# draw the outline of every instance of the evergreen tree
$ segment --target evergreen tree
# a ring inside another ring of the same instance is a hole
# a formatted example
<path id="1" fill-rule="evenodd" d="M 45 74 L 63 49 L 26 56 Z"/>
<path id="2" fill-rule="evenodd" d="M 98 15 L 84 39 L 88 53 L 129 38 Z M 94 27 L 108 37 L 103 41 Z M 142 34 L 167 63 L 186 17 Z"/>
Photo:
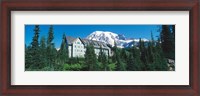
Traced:
<path id="1" fill-rule="evenodd" d="M 158 50 L 155 50 L 154 46 L 155 48 L 155 42 L 153 37 L 153 33 L 151 31 L 151 40 L 152 41 L 148 42 L 147 53 L 147 59 L 148 57 L 147 61 L 148 59 L 147 63 L 149 64 L 146 64 L 146 70 L 151 71 L 155 70 L 155 65 L 154 62 L 155 64 L 154 58 L 157 58 L 155 56 L 155 52 Z"/>
<path id="2" fill-rule="evenodd" d="M 144 50 L 145 46 L 143 40 L 142 41 L 140 37 L 139 42 L 139 48 L 142 52 Z"/>
<path id="3" fill-rule="evenodd" d="M 147 61 L 148 59 L 146 66 L 146 70 L 151 71 L 155 70 L 155 65 L 154 64 L 155 60 L 154 62 L 155 55 L 154 57 L 153 47 L 154 47 L 152 43 L 152 41 L 150 42 L 148 42 L 147 55 L 147 59 L 148 57 Z"/>
<path id="4" fill-rule="evenodd" d="M 147 49 L 144 44 L 144 41 L 140 39 L 139 42 L 139 48 L 141 52 L 140 58 L 142 62 L 144 65 L 143 69 L 141 70 L 149 70 L 147 69 L 148 65 L 148 56 Z"/>
<path id="5" fill-rule="evenodd" d="M 99 63 L 103 65 L 103 69 L 104 71 L 108 70 L 108 65 L 107 67 L 108 63 L 108 58 L 104 52 L 103 51 L 102 46 L 100 46 L 100 50 L 98 58 L 98 61 L 101 62 Z"/>
<path id="6" fill-rule="evenodd" d="M 134 71 L 142 71 L 144 67 L 140 58 L 141 58 L 141 53 L 139 48 L 135 46 L 134 45 L 131 49 L 131 54 L 129 55 L 129 59 L 127 65 L 127 66 L 131 66 L 131 68 L 129 68 L 129 70 Z"/>
<path id="7" fill-rule="evenodd" d="M 176 60 L 175 59 L 175 25 L 172 25 L 172 54 L 171 52 L 172 56 L 172 59 Z"/>
<path id="8" fill-rule="evenodd" d="M 154 45 L 155 41 L 154 43 L 153 33 L 151 31 L 151 40 L 152 41 L 148 42 L 148 58 L 149 62 L 148 60 L 149 63 L 153 63 L 154 55 Z"/>
<path id="9" fill-rule="evenodd" d="M 128 57 L 127 66 L 127 70 L 130 71 L 136 71 L 134 70 L 138 71 L 136 70 L 134 64 L 135 66 L 135 62 L 134 59 L 133 54 L 130 54 Z"/>
<path id="10" fill-rule="evenodd" d="M 102 62 L 104 70 L 104 71 L 108 70 L 108 59 L 106 55 L 105 54 L 104 52 L 102 55 Z"/>
<path id="11" fill-rule="evenodd" d="M 40 42 L 40 48 L 41 60 L 42 58 L 41 63 L 42 63 L 41 66 L 42 68 L 47 66 L 47 60 L 46 53 L 47 55 L 46 50 L 46 38 L 43 36 L 42 35 Z"/>
<path id="12" fill-rule="evenodd" d="M 116 58 L 116 70 L 119 71 L 125 71 L 126 69 L 125 65 L 122 61 L 120 56 L 120 52 L 118 48 L 117 48 L 115 52 Z"/>
<path id="13" fill-rule="evenodd" d="M 167 58 L 174 58 L 173 55 L 174 55 L 173 51 L 174 49 L 173 44 L 174 46 L 173 41 L 173 34 L 171 33 L 174 33 L 170 31 L 170 26 L 168 25 L 162 25 L 162 29 L 160 35 L 162 45 L 162 49 L 164 53 Z"/>
<path id="14" fill-rule="evenodd" d="M 151 41 L 153 44 L 154 46 L 154 39 L 152 31 L 151 32 Z"/>
<path id="15" fill-rule="evenodd" d="M 51 46 L 52 42 L 54 38 L 53 31 L 53 27 L 54 26 L 50 25 L 48 34 L 47 45 L 50 46 Z"/>
<path id="16" fill-rule="evenodd" d="M 102 62 L 102 57 L 103 53 L 102 46 L 100 46 L 100 51 L 98 57 L 98 61 L 101 62 Z"/>
<path id="17" fill-rule="evenodd" d="M 128 53 L 124 47 L 121 52 L 121 55 L 120 55 L 123 62 L 126 63 L 127 63 L 129 53 L 128 55 Z"/>
<path id="18" fill-rule="evenodd" d="M 40 48 L 44 50 L 46 49 L 46 38 L 43 36 L 42 35 L 40 42 Z"/>
<path id="19" fill-rule="evenodd" d="M 86 46 L 85 61 L 85 62 L 88 66 L 88 70 L 90 71 L 94 71 L 97 70 L 97 62 L 96 55 L 94 49 L 95 48 L 91 45 L 87 45 L 89 46 Z"/>
<path id="20" fill-rule="evenodd" d="M 41 61 L 41 56 L 40 52 L 38 38 L 39 40 L 39 32 L 40 30 L 39 25 L 35 25 L 34 31 L 34 35 L 31 43 L 30 55 L 31 57 L 29 63 L 31 64 L 30 68 L 31 66 L 31 69 L 38 69 L 36 70 L 40 69 L 41 62 L 42 60 Z"/>
<path id="21" fill-rule="evenodd" d="M 68 53 L 69 55 L 68 51 L 68 47 L 66 39 L 66 35 L 64 34 L 63 33 L 62 42 L 60 48 L 58 52 L 58 53 L 59 64 L 65 64 L 68 60 L 69 58 Z"/>
<path id="22" fill-rule="evenodd" d="M 56 55 L 56 50 L 54 44 L 53 42 L 52 44 L 53 38 L 54 40 L 53 31 L 53 26 L 51 25 L 49 29 L 47 41 L 47 60 L 49 67 L 53 68 L 50 70 L 54 70 L 55 59 Z"/>
<path id="23" fill-rule="evenodd" d="M 112 62 L 115 63 L 116 63 L 116 54 L 117 48 L 117 44 L 118 43 L 114 42 L 114 47 L 112 49 L 113 54 L 112 58 Z"/>
<path id="24" fill-rule="evenodd" d="M 156 51 L 154 60 L 155 68 L 156 71 L 167 71 L 168 69 L 167 62 L 162 49 L 161 46 L 160 42 L 159 44 L 159 38 L 158 41 L 156 45 L 156 50 L 158 51 Z"/>
<path id="25" fill-rule="evenodd" d="M 25 46 L 25 68 L 26 70 L 32 66 L 33 64 L 31 63 L 34 63 L 30 60 L 32 60 L 31 50 L 31 46 Z"/>
<path id="26" fill-rule="evenodd" d="M 31 45 L 32 49 L 37 49 L 39 46 L 39 42 L 38 41 L 39 37 L 39 33 L 40 29 L 39 30 L 39 25 L 35 25 L 34 32 L 34 36 L 31 43 L 32 47 Z"/>
<path id="27" fill-rule="evenodd" d="M 113 53 L 112 60 L 113 63 L 116 63 L 116 71 L 125 71 L 126 69 L 124 62 L 122 62 L 122 60 L 120 56 L 120 51 L 117 47 L 117 43 L 115 42 L 114 42 L 114 47 L 112 49 Z"/>

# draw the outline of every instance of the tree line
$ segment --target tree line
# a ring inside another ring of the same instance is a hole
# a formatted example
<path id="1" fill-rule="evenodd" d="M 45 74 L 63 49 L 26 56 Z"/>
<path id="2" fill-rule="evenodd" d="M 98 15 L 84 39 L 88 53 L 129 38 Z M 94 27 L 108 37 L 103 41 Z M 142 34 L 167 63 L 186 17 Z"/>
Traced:
<path id="1" fill-rule="evenodd" d="M 39 41 L 40 30 L 40 26 L 35 24 L 34 32 L 34 36 L 33 36 L 31 44 L 27 46 L 25 44 L 25 70 L 30 71 L 165 71 L 169 70 L 167 63 L 167 59 L 171 59 L 175 60 L 175 25 L 162 25 L 159 29 L 160 35 L 157 40 L 154 40 L 152 32 L 150 41 L 146 42 L 140 39 L 138 45 L 128 48 L 118 48 L 116 42 L 114 47 L 111 47 L 113 54 L 112 56 L 107 56 L 103 51 L 101 46 L 100 51 L 98 56 L 96 55 L 94 50 L 94 46 L 90 45 L 86 46 L 86 50 L 84 58 L 80 58 L 76 57 L 69 58 L 68 53 L 68 47 L 65 34 L 63 34 L 62 41 L 61 45 L 59 50 L 56 50 L 55 45 L 53 42 L 54 36 L 54 30 L 52 24 L 49 28 L 47 37 L 42 36 Z M 133 44 L 137 42 L 133 42 Z"/>

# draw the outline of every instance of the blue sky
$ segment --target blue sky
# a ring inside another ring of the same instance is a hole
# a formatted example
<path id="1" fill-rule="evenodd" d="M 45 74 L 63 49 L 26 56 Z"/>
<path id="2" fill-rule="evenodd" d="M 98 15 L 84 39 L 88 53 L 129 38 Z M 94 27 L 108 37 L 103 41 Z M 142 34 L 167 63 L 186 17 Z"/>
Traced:
<path id="1" fill-rule="evenodd" d="M 90 34 L 95 31 L 108 31 L 113 32 L 118 34 L 122 34 L 127 38 L 143 38 L 150 39 L 151 37 L 151 31 L 153 34 L 155 39 L 159 34 L 159 32 L 157 31 L 159 27 L 158 26 L 160 25 L 53 25 L 54 31 L 54 38 L 53 42 L 55 43 L 55 47 L 58 48 L 59 48 L 61 43 L 62 37 L 62 36 L 65 32 L 66 36 L 78 37 L 83 38 L 87 37 Z M 34 26 L 36 25 L 25 25 L 25 44 L 29 46 L 32 41 L 32 37 L 34 36 Z M 45 36 L 47 39 L 49 28 L 50 25 L 40 25 L 40 33 L 39 37 Z"/>

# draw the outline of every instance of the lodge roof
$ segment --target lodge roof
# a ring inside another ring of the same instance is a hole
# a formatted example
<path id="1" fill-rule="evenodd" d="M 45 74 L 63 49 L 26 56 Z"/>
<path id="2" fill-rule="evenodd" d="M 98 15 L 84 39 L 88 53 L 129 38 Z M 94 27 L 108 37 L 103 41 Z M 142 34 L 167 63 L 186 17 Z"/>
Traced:
<path id="1" fill-rule="evenodd" d="M 76 38 L 70 36 L 66 36 L 66 39 L 68 44 L 72 44 L 76 39 Z"/>
<path id="2" fill-rule="evenodd" d="M 66 36 L 67 43 L 69 44 L 73 44 L 73 43 L 76 39 L 80 39 L 85 46 L 89 45 L 90 44 L 91 44 L 95 47 L 100 47 L 100 46 L 104 47 L 108 47 L 106 43 L 98 41 L 86 39 L 79 38 L 69 37 L 71 36 Z"/>

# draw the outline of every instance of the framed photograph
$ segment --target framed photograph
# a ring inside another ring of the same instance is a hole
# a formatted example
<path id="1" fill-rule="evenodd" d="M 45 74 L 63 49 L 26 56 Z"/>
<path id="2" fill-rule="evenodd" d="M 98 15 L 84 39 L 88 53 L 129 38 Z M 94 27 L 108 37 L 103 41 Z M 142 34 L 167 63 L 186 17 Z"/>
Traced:
<path id="1" fill-rule="evenodd" d="M 94 0 L 87 0 L 83 2 L 82 0 L 53 0 L 49 1 L 45 0 L 28 1 L 20 0 L 1 1 L 1 19 L 0 44 L 2 45 L 0 53 L 1 57 L 0 61 L 1 67 L 1 95 L 28 95 L 32 96 L 67 95 L 122 95 L 145 96 L 161 96 L 165 95 L 176 96 L 199 96 L 200 85 L 199 80 L 199 27 L 199 0 L 175 0 L 171 1 L 157 0 Z"/>

